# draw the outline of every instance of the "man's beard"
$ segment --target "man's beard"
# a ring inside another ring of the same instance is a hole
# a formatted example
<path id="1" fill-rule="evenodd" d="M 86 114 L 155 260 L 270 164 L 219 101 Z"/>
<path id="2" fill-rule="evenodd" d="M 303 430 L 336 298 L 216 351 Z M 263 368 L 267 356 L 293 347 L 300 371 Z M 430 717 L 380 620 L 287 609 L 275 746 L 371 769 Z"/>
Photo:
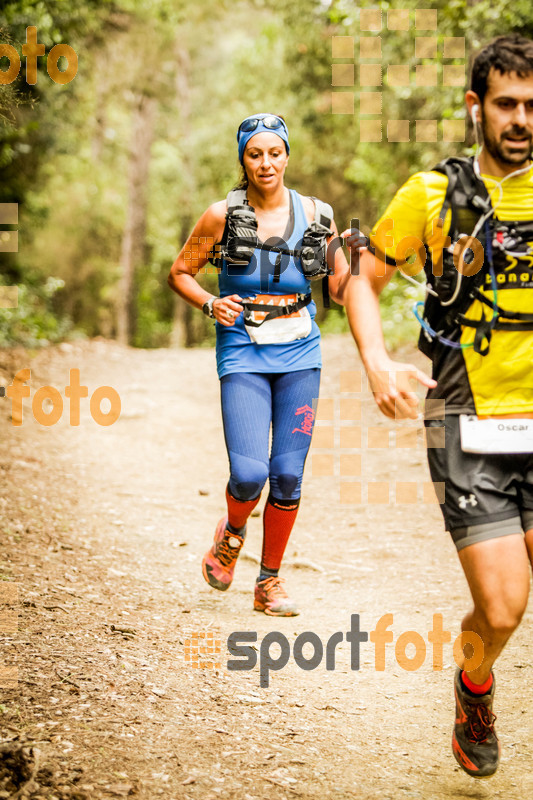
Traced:
<path id="1" fill-rule="evenodd" d="M 490 155 L 496 160 L 504 164 L 520 165 L 524 164 L 531 159 L 533 150 L 533 142 L 531 133 L 528 133 L 526 129 L 513 125 L 512 128 L 504 132 L 498 140 L 490 134 L 484 120 L 483 119 L 482 124 L 483 140 L 484 146 Z M 518 138 L 527 139 L 527 143 L 521 148 L 509 147 L 506 136 L 512 136 Z"/>

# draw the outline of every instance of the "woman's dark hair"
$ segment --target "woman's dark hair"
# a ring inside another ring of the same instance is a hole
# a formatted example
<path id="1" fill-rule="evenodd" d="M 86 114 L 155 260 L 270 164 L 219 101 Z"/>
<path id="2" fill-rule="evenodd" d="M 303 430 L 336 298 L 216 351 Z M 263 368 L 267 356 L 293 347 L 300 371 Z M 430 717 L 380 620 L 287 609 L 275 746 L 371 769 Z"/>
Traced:
<path id="1" fill-rule="evenodd" d="M 245 170 L 243 166 L 239 164 L 240 170 L 237 183 L 233 189 L 248 189 L 248 178 Z"/>
<path id="2" fill-rule="evenodd" d="M 522 79 L 527 77 L 529 73 L 533 72 L 533 41 L 518 34 L 513 34 L 498 37 L 481 50 L 476 57 L 473 64 L 471 78 L 471 88 L 478 96 L 483 103 L 488 87 L 488 78 L 491 68 L 503 74 L 514 72 Z"/>

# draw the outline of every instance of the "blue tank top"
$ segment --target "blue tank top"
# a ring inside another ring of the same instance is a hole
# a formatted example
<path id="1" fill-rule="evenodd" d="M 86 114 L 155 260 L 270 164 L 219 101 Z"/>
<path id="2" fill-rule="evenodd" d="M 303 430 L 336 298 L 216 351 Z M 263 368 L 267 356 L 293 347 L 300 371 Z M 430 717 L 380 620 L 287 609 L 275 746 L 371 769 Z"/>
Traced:
<path id="1" fill-rule="evenodd" d="M 321 367 L 320 332 L 315 320 L 316 306 L 313 300 L 307 307 L 312 320 L 312 328 L 309 336 L 289 343 L 261 345 L 252 342 L 245 329 L 243 314 L 239 315 L 233 327 L 226 327 L 216 323 L 216 346 L 217 368 L 219 379 L 227 374 L 238 372 L 280 373 Z M 274 281 L 275 264 L 278 253 L 256 248 L 248 265 L 240 266 L 223 262 L 219 277 L 219 293 L 221 297 L 237 293 L 242 297 L 254 297 L 259 294 L 286 295 L 296 293 L 307 294 L 311 292 L 310 282 L 304 277 L 299 260 L 291 256 L 282 254 L 281 259 L 279 283 Z M 290 190 L 291 215 L 281 246 L 297 250 L 308 224 L 300 195 L 294 190 Z M 268 242 L 280 244 L 280 240 L 273 239 Z"/>

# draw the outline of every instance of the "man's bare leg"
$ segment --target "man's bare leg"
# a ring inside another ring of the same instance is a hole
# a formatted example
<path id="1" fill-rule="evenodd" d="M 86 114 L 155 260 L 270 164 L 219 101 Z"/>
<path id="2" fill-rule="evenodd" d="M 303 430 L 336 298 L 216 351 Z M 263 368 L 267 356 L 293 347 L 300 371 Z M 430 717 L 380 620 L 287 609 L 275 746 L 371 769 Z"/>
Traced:
<path id="1" fill-rule="evenodd" d="M 469 679 L 479 686 L 488 680 L 493 664 L 511 635 L 518 626 L 527 605 L 530 580 L 530 560 L 533 556 L 533 530 L 528 532 L 528 546 L 521 533 L 483 541 L 466 547 L 459 552 L 459 557 L 471 591 L 474 607 L 464 618 L 462 624 L 462 631 L 473 631 L 481 637 L 484 645 L 484 660 L 478 668 L 467 673 Z"/>

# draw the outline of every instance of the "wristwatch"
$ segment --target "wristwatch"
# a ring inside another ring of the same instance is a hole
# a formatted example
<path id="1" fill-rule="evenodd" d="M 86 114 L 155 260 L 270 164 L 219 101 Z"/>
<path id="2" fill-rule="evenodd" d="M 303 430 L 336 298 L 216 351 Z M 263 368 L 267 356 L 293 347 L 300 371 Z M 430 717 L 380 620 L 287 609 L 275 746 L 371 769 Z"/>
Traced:
<path id="1" fill-rule="evenodd" d="M 213 304 L 217 297 L 213 296 L 207 301 L 203 304 L 202 309 L 203 313 L 210 318 L 214 319 Z"/>

